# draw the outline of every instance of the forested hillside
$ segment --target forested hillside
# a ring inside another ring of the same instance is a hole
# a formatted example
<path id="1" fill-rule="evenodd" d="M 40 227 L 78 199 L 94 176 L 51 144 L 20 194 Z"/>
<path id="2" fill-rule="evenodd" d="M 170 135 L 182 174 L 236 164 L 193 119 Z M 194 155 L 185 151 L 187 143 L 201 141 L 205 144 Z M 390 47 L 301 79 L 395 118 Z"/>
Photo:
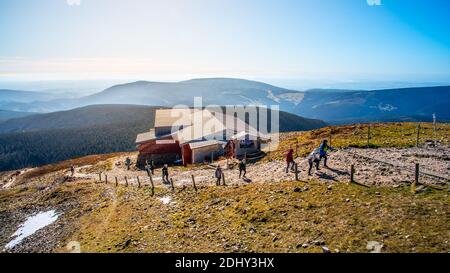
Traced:
<path id="1" fill-rule="evenodd" d="M 143 123 L 139 122 L 117 123 L 109 125 L 97 126 L 91 126 L 80 128 L 58 129 L 51 129 L 32 132 L 0 134 L 0 171 L 14 169 L 31 166 L 37 166 L 92 154 L 110 153 L 114 152 L 135 150 L 134 142 L 137 134 L 147 130 L 153 126 L 153 121 L 147 123 Z"/>

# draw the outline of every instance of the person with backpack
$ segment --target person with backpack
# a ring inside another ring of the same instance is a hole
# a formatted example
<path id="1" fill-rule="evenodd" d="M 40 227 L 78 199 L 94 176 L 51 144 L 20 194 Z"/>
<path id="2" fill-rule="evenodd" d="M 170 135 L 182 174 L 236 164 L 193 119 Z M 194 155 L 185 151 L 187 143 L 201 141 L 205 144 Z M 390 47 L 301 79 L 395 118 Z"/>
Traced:
<path id="1" fill-rule="evenodd" d="M 323 159 L 324 159 L 324 167 L 327 168 L 328 168 L 327 161 L 328 157 L 327 156 L 329 150 L 333 150 L 335 149 L 328 145 L 328 142 L 325 138 L 319 148 L 319 161 Z"/>
<path id="2" fill-rule="evenodd" d="M 223 173 L 222 169 L 221 169 L 220 165 L 218 165 L 215 171 L 216 185 L 217 186 L 219 186 L 220 185 Z"/>
<path id="3" fill-rule="evenodd" d="M 286 164 L 287 162 L 286 173 L 290 172 L 289 171 L 289 169 L 290 167 L 293 172 L 294 170 L 294 168 L 295 164 L 293 156 L 294 150 L 292 149 L 290 149 L 286 155 Z"/>
<path id="4" fill-rule="evenodd" d="M 313 167 L 314 163 L 316 166 L 316 170 L 319 170 L 320 156 L 320 149 L 318 148 L 316 149 L 308 155 L 306 159 L 308 160 L 309 166 L 308 175 L 311 176 L 311 171 Z"/>
<path id="5" fill-rule="evenodd" d="M 168 165 L 166 164 L 165 163 L 162 169 L 162 178 L 163 182 L 169 183 L 170 182 L 169 180 L 169 176 Z"/>
<path id="6" fill-rule="evenodd" d="M 130 170 L 131 162 L 131 160 L 128 156 L 125 161 L 125 165 L 127 166 L 127 170 Z"/>
<path id="7" fill-rule="evenodd" d="M 148 161 L 147 159 L 146 162 L 146 168 L 148 175 L 154 175 L 154 173 L 155 165 L 153 160 Z"/>
<path id="8" fill-rule="evenodd" d="M 244 178 L 246 178 L 246 159 L 244 159 L 240 161 L 239 166 L 239 178 L 241 178 L 241 176 Z M 243 173 L 243 177 L 242 174 L 242 172 Z"/>

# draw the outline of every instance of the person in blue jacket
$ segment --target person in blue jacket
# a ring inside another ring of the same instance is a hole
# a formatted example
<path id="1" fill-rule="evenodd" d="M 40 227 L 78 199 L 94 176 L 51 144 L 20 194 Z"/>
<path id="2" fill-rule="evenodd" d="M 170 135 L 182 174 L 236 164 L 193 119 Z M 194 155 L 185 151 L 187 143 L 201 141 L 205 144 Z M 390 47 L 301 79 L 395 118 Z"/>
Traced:
<path id="1" fill-rule="evenodd" d="M 319 148 L 319 160 L 325 159 L 324 160 L 324 167 L 328 168 L 327 163 L 327 154 L 329 150 L 334 150 L 330 145 L 329 147 L 328 142 L 327 140 L 323 140 L 323 141 Z"/>

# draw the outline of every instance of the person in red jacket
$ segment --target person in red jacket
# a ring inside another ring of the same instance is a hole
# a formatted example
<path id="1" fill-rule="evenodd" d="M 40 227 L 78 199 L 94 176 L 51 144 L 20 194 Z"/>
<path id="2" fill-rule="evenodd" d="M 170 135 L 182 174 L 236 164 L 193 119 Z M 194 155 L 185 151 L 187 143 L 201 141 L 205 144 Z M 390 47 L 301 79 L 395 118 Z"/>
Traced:
<path id="1" fill-rule="evenodd" d="M 290 149 L 288 153 L 286 155 L 286 164 L 287 162 L 286 173 L 290 172 L 289 171 L 289 169 L 290 167 L 293 172 L 294 170 L 294 168 L 295 164 L 293 156 L 294 150 L 292 149 Z"/>

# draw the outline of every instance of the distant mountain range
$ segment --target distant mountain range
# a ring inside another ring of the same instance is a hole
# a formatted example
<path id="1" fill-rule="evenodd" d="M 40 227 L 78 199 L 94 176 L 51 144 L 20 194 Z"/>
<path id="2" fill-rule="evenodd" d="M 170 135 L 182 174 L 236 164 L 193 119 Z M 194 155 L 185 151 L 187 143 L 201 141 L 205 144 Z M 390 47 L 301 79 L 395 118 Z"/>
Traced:
<path id="1" fill-rule="evenodd" d="M 4 110 L 0 110 L 0 123 L 7 120 L 17 118 L 23 117 L 35 114 L 37 113 L 27 112 L 21 112 Z"/>
<path id="2" fill-rule="evenodd" d="M 28 103 L 36 101 L 46 101 L 50 100 L 55 99 L 56 96 L 52 94 L 48 93 L 39 92 L 27 91 L 21 91 L 5 89 L 0 89 L 0 102 L 9 102 L 24 103 Z"/>
<path id="3" fill-rule="evenodd" d="M 41 94 L 34 92 L 26 92 L 26 99 L 15 99 L 18 95 L 8 95 L 0 90 L 0 109 L 16 111 L 50 112 L 76 108 L 96 104 L 133 104 L 170 107 L 178 104 L 193 106 L 194 97 L 202 97 L 204 105 L 279 105 L 281 110 L 309 118 L 321 119 L 331 123 L 344 123 L 382 121 L 430 121 L 434 112 L 440 121 L 450 121 L 450 86 L 410 88 L 368 91 L 362 90 L 316 89 L 302 92 L 281 88 L 260 82 L 239 79 L 219 78 L 208 78 L 169 83 L 165 82 L 150 82 L 142 81 L 113 86 L 101 92 L 92 95 L 74 99 L 49 99 L 48 94 Z"/>
<path id="4" fill-rule="evenodd" d="M 61 129 L 76 128 L 117 124 L 135 123 L 142 124 L 148 124 L 148 129 L 153 126 L 155 109 L 162 107 L 156 107 L 137 105 L 125 105 L 95 105 L 83 107 L 65 111 L 30 115 L 24 117 L 11 119 L 0 123 L 0 133 L 6 133 L 27 132 L 52 129 Z M 298 131 L 315 129 L 326 126 L 326 123 L 320 120 L 304 118 L 296 115 L 281 111 L 279 114 L 280 127 L 280 131 Z"/>

